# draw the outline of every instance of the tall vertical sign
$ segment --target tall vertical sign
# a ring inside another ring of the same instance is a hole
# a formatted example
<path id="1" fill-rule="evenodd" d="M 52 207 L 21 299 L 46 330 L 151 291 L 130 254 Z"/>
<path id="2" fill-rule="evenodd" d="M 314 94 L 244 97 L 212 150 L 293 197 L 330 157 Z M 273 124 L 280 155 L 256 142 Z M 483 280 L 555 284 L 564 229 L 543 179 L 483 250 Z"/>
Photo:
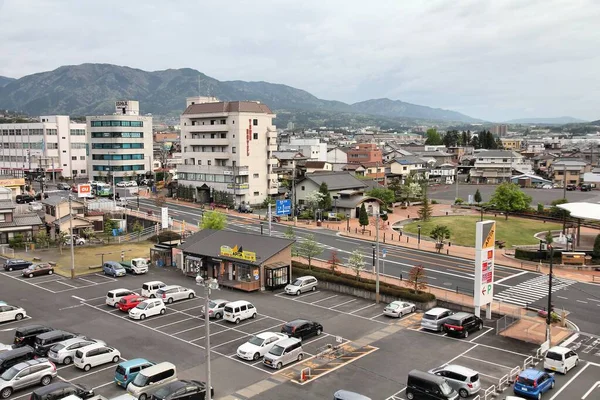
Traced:
<path id="1" fill-rule="evenodd" d="M 169 228 L 169 224 L 168 207 L 161 207 L 161 221 L 162 229 L 167 229 Z"/>
<path id="2" fill-rule="evenodd" d="M 482 221 L 476 223 L 475 267 L 474 286 L 474 299 L 475 313 L 479 318 L 481 306 L 488 305 L 486 312 L 486 318 L 491 319 L 491 304 L 493 300 L 494 270 L 495 244 L 496 221 Z"/>
<path id="3" fill-rule="evenodd" d="M 250 154 L 250 142 L 252 138 L 252 119 L 249 119 L 249 126 L 247 130 L 246 131 L 246 136 L 247 152 L 247 156 L 251 155 Z"/>

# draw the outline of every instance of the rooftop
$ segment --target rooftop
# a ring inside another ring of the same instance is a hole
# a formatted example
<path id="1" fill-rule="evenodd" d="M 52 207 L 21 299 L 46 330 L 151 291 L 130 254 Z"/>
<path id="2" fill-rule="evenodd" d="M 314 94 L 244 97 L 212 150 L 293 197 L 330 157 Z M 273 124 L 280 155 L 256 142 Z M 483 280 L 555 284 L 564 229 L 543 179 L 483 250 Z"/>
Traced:
<path id="1" fill-rule="evenodd" d="M 193 104 L 187 107 L 183 114 L 185 115 L 204 114 L 239 112 L 250 113 L 273 114 L 273 113 L 267 105 L 258 102 L 246 101 L 235 101 L 233 102 L 223 102 L 205 103 Z"/>
<path id="2" fill-rule="evenodd" d="M 364 182 L 358 179 L 348 172 L 332 172 L 330 173 L 318 173 L 306 174 L 305 179 L 313 182 L 319 187 L 325 181 L 329 190 L 336 190 L 356 188 L 366 188 L 367 186 Z"/>

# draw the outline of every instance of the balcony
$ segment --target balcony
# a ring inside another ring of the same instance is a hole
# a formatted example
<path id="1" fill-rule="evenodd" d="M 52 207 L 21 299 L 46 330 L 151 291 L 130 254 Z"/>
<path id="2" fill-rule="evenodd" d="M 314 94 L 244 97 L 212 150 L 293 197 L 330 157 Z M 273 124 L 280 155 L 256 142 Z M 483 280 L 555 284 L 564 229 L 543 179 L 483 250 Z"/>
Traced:
<path id="1" fill-rule="evenodd" d="M 267 191 L 267 193 L 271 195 L 275 195 L 278 194 L 278 188 L 268 188 Z"/>
<path id="2" fill-rule="evenodd" d="M 274 158 L 270 158 L 268 159 L 267 160 L 267 165 L 278 166 L 279 162 L 278 159 Z"/>
<path id="3" fill-rule="evenodd" d="M 183 130 L 189 133 L 205 133 L 224 132 L 228 132 L 228 125 L 222 124 L 224 125 L 188 125 L 182 128 Z"/>
<path id="4" fill-rule="evenodd" d="M 236 194 L 248 194 L 250 189 L 248 183 L 241 183 L 235 184 L 235 188 L 233 183 L 228 183 L 227 185 L 227 189 L 234 190 L 235 190 Z"/>
<path id="5" fill-rule="evenodd" d="M 237 176 L 246 176 L 249 174 L 248 170 L 248 166 L 243 166 L 237 167 L 227 166 L 229 167 L 224 167 L 224 175 L 232 175 L 237 174 Z"/>
<path id="6" fill-rule="evenodd" d="M 196 138 L 192 139 L 184 139 L 185 144 L 188 146 L 229 146 L 230 142 L 229 139 L 223 138 Z"/>
<path id="7" fill-rule="evenodd" d="M 267 138 L 270 140 L 276 140 L 278 135 L 277 136 L 277 131 L 273 131 L 269 129 L 267 132 Z"/>
<path id="8" fill-rule="evenodd" d="M 269 144 L 271 145 L 267 145 L 267 151 L 273 152 L 278 150 L 278 146 L 275 144 Z"/>
<path id="9" fill-rule="evenodd" d="M 269 179 L 269 180 L 277 182 L 278 180 L 278 174 L 274 173 L 270 173 L 268 174 L 267 175 L 267 179 Z"/>

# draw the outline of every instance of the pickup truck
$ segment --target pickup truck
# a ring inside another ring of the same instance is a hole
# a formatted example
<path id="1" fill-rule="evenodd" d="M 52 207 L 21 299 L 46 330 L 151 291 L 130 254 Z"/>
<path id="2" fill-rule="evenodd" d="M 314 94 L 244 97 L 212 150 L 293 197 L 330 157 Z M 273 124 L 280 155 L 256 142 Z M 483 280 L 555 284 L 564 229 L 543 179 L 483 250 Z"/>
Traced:
<path id="1" fill-rule="evenodd" d="M 142 274 L 147 273 L 149 268 L 147 259 L 143 258 L 135 258 L 128 262 L 124 261 L 119 263 L 124 267 L 127 272 L 135 274 Z"/>

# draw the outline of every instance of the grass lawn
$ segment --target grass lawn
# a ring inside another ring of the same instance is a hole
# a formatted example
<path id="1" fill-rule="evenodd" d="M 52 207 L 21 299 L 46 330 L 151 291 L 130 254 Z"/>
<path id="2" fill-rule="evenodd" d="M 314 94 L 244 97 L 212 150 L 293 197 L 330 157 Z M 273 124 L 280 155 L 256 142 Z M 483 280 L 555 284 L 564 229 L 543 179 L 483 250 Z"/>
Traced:
<path id="1" fill-rule="evenodd" d="M 146 241 L 117 244 L 111 244 L 95 246 L 77 246 L 74 248 L 75 258 L 75 269 L 76 275 L 84 275 L 98 271 L 96 270 L 89 270 L 91 266 L 100 266 L 102 261 L 101 253 L 104 253 L 104 261 L 121 261 L 121 251 L 125 251 L 125 262 L 137 257 L 150 258 L 150 249 L 154 243 Z M 15 257 L 31 260 L 35 257 L 39 258 L 44 262 L 57 262 L 56 273 L 61 275 L 70 276 L 71 260 L 70 246 L 65 246 L 61 254 L 58 248 L 53 248 L 41 250 L 37 250 L 33 252 L 15 254 Z"/>
<path id="2" fill-rule="evenodd" d="M 536 233 L 544 231 L 562 229 L 562 225 L 554 223 L 543 223 L 543 221 L 539 221 L 514 217 L 509 216 L 508 220 L 505 220 L 504 216 L 495 217 L 484 216 L 484 220 L 497 220 L 496 240 L 505 241 L 507 247 L 514 245 L 534 245 L 539 243 L 539 240 L 532 236 Z M 403 226 L 403 231 L 408 233 L 417 234 L 418 229 L 417 226 L 421 224 L 421 233 L 422 237 L 429 238 L 430 231 L 437 225 L 447 225 L 451 232 L 450 242 L 460 245 L 475 247 L 475 223 L 480 221 L 480 216 L 472 215 L 460 216 L 434 217 L 427 222 L 418 221 Z"/>

